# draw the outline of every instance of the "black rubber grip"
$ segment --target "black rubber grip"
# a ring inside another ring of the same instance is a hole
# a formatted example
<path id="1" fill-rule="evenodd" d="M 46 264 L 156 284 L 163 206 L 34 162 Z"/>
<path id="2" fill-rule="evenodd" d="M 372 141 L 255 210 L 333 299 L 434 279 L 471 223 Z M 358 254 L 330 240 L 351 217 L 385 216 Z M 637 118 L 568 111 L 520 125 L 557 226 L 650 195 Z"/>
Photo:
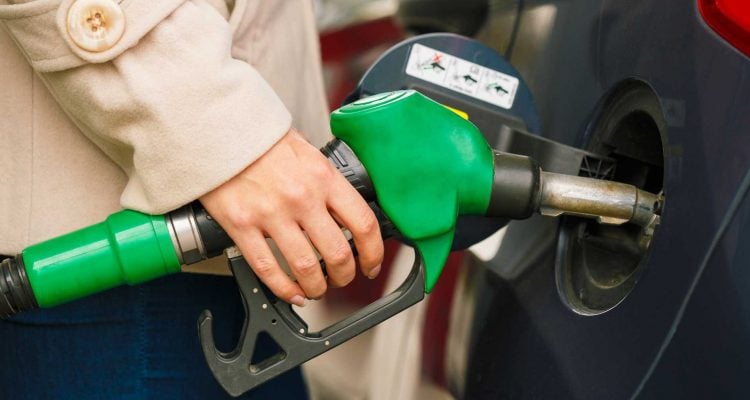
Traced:
<path id="1" fill-rule="evenodd" d="M 205 249 L 207 258 L 211 258 L 220 255 L 227 248 L 233 246 L 233 241 L 225 231 L 221 227 L 210 215 L 200 203 L 197 201 L 190 205 L 196 218 L 196 223 Z"/>
<path id="2" fill-rule="evenodd" d="M 21 255 L 14 258 L 7 258 L 0 262 L 0 319 L 4 319 L 16 313 L 36 308 L 38 305 L 27 277 Z"/>
<path id="3" fill-rule="evenodd" d="M 367 202 L 375 201 L 376 197 L 374 187 L 370 178 L 363 165 L 348 145 L 338 139 L 334 139 L 320 150 L 337 169 L 359 193 Z"/>
<path id="4" fill-rule="evenodd" d="M 492 217 L 500 217 L 512 219 L 527 219 L 536 211 L 539 196 L 541 171 L 539 165 L 529 157 L 495 151 L 494 156 L 494 169 L 493 184 L 490 201 L 486 215 Z"/>

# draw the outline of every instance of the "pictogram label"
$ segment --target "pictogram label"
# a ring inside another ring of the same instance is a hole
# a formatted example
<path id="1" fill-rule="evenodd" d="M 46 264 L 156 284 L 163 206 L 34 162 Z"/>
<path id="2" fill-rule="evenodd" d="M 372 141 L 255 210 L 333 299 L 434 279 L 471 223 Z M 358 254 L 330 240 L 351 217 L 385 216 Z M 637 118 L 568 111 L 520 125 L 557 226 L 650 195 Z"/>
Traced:
<path id="1" fill-rule="evenodd" d="M 506 109 L 511 109 L 520 82 L 516 77 L 493 70 L 420 44 L 414 44 L 410 53 L 405 72 L 409 75 L 449 89 L 484 101 Z"/>

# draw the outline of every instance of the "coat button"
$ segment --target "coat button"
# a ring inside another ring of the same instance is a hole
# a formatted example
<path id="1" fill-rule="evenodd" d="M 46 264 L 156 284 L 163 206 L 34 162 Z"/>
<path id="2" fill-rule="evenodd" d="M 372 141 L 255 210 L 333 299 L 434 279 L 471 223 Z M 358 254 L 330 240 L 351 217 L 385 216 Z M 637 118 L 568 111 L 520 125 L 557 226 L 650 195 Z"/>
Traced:
<path id="1" fill-rule="evenodd" d="M 125 18 L 123 12 L 117 3 L 111 0 L 77 0 L 72 3 L 67 15 L 67 32 L 74 43 L 82 49 L 93 52 L 99 52 L 107 50 L 114 46 L 121 38 L 125 29 Z"/>

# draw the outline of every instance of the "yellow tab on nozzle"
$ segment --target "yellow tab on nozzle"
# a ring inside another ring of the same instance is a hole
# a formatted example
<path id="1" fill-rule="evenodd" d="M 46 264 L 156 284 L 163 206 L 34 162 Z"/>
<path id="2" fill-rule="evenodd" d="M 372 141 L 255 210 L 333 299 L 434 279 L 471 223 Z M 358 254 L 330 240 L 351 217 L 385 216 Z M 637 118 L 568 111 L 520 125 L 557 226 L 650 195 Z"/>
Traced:
<path id="1" fill-rule="evenodd" d="M 455 108 L 442 104 L 441 105 L 450 110 L 461 117 L 466 120 L 469 120 L 469 115 L 465 112 Z"/>

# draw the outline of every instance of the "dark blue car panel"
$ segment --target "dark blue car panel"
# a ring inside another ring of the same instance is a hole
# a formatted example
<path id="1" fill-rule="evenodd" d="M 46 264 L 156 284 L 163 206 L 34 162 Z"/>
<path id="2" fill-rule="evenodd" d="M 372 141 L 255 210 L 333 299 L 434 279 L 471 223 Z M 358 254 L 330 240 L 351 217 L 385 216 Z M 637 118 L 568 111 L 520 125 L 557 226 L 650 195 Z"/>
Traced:
<path id="1" fill-rule="evenodd" d="M 548 245 L 525 257 L 528 264 L 521 275 L 508 279 L 491 271 L 505 268 L 490 261 L 480 290 L 464 398 L 628 398 L 636 394 L 646 398 L 748 397 L 742 379 L 747 376 L 750 353 L 748 279 L 748 251 L 742 248 L 750 235 L 744 204 L 734 216 L 730 204 L 744 193 L 739 189 L 750 164 L 750 84 L 747 73 L 750 61 L 711 31 L 701 19 L 694 2 L 670 0 L 633 1 L 524 1 L 515 42 L 510 46 L 509 58 L 531 87 L 547 137 L 568 144 L 582 146 L 604 98 L 622 82 L 633 79 L 647 83 L 659 97 L 669 128 L 664 142 L 666 203 L 662 225 L 645 261 L 647 267 L 633 291 L 619 306 L 599 316 L 580 316 L 567 309 L 556 293 L 554 266 L 556 225 L 532 220 L 512 224 L 539 224 Z M 720 229 L 723 220 L 732 222 L 727 230 Z M 524 240 L 512 235 L 505 240 Z"/>
<path id="2" fill-rule="evenodd" d="M 746 383 L 750 370 L 748 359 L 748 340 L 750 333 L 748 318 L 750 311 L 750 249 L 746 244 L 750 241 L 750 198 L 746 197 L 750 179 L 750 174 L 744 182 L 741 194 L 737 199 L 738 207 L 732 207 L 722 226 L 720 234 L 700 269 L 690 296 L 686 298 L 677 319 L 674 334 L 665 343 L 663 355 L 656 359 L 639 392 L 645 398 L 679 397 L 684 398 L 750 398 L 750 388 Z"/>

